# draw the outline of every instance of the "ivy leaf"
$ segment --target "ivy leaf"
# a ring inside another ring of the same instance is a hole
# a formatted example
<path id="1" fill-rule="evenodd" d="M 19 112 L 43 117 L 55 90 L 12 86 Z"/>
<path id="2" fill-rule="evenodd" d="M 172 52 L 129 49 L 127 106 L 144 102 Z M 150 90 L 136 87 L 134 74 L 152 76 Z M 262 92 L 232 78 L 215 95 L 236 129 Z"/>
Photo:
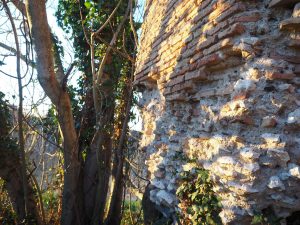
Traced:
<path id="1" fill-rule="evenodd" d="M 194 201 L 197 196 L 199 195 L 197 194 L 199 193 L 195 192 L 191 195 L 191 200 Z"/>
<path id="2" fill-rule="evenodd" d="M 85 7 L 88 9 L 90 9 L 92 6 L 91 2 L 88 1 L 84 3 Z"/>
<path id="3" fill-rule="evenodd" d="M 254 215 L 252 220 L 251 224 L 258 224 L 263 222 L 264 220 L 263 215 L 261 214 L 256 214 L 258 215 Z"/>

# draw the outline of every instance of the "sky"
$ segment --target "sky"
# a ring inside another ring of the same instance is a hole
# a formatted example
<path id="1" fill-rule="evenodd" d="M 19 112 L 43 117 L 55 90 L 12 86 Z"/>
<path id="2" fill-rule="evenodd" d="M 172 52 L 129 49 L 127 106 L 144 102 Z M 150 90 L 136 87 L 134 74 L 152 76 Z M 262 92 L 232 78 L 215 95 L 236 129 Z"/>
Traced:
<path id="1" fill-rule="evenodd" d="M 24 111 L 36 113 L 40 115 L 45 115 L 51 103 L 49 99 L 45 95 L 36 78 L 36 71 L 29 67 L 29 69 L 23 61 L 21 64 L 21 75 L 27 73 L 26 77 L 23 80 L 23 85 L 29 83 L 23 90 L 24 94 Z M 16 56 L 10 56 L 10 52 L 7 51 L 0 47 L 0 61 L 5 62 L 5 65 L 0 66 L 0 91 L 4 93 L 11 104 L 18 105 L 18 88 L 17 79 L 12 78 L 3 74 L 5 73 L 12 76 L 16 76 Z M 71 41 L 67 35 L 57 24 L 55 14 L 58 2 L 58 0 L 47 0 L 47 16 L 49 25 L 58 37 L 64 47 L 65 55 L 63 61 L 64 67 L 67 68 L 74 60 L 74 54 Z M 11 32 L 11 26 L 3 9 L 0 12 L 0 42 L 9 46 L 15 48 L 14 36 Z M 135 130 L 141 130 L 141 121 L 139 112 L 135 107 L 134 112 L 137 116 L 136 120 L 131 122 L 129 126 Z M 136 10 L 134 17 L 136 21 L 142 21 L 143 15 L 143 7 L 146 0 L 138 0 L 140 6 L 138 10 Z M 22 18 L 18 11 L 13 9 L 15 8 L 10 6 L 12 13 L 16 20 L 16 27 L 18 28 L 21 24 Z M 69 84 L 75 85 L 78 77 L 78 71 L 73 71 L 72 75 L 69 80 Z M 23 42 L 21 50 L 23 53 L 27 51 Z M 32 108 L 33 103 L 38 107 Z"/>

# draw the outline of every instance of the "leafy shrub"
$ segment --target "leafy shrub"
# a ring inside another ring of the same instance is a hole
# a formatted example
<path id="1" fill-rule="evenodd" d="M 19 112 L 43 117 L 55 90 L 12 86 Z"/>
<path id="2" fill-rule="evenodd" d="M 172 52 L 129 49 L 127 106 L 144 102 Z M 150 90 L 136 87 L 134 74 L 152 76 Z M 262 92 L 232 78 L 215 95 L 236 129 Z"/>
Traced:
<path id="1" fill-rule="evenodd" d="M 131 201 L 125 200 L 124 205 L 124 209 L 122 218 L 121 225 L 138 225 L 143 224 L 143 218 L 141 202 L 139 201 Z"/>
<path id="2" fill-rule="evenodd" d="M 197 168 L 190 171 L 181 173 L 181 182 L 179 187 L 176 193 L 178 198 L 180 202 L 179 206 L 181 210 L 179 217 L 182 223 L 186 225 L 214 225 L 221 224 L 221 220 L 218 214 L 219 214 L 221 210 L 221 206 L 218 199 L 212 189 L 213 187 L 212 183 L 210 179 L 208 171 L 201 168 Z"/>

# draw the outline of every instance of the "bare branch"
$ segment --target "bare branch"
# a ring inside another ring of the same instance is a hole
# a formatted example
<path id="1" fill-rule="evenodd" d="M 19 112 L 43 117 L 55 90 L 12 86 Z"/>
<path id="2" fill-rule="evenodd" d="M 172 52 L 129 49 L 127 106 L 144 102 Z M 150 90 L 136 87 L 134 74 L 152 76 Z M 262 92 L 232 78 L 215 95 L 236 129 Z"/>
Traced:
<path id="1" fill-rule="evenodd" d="M 116 31 L 113 36 L 113 37 L 110 42 L 109 46 L 106 50 L 106 52 L 102 60 L 99 68 L 97 77 L 96 82 L 96 84 L 100 84 L 103 73 L 104 65 L 106 64 L 107 58 L 109 54 L 112 49 L 111 45 L 112 46 L 114 46 L 116 44 L 117 38 L 120 32 L 123 27 L 125 22 L 128 18 L 129 13 L 130 9 L 130 5 L 129 3 L 124 17 L 120 24 L 118 26 Z"/>
<path id="2" fill-rule="evenodd" d="M 28 197 L 28 183 L 26 171 L 25 145 L 24 135 L 23 130 L 23 89 L 22 85 L 21 68 L 20 62 L 21 58 L 20 55 L 21 55 L 19 42 L 17 30 L 12 15 L 8 6 L 5 0 L 2 0 L 3 5 L 6 13 L 10 21 L 12 28 L 15 41 L 16 49 L 16 70 L 18 79 L 19 99 L 18 116 L 18 120 L 19 128 L 18 133 L 20 152 L 20 158 L 22 163 L 21 168 L 22 166 L 22 182 L 24 194 L 24 199 L 25 215 L 27 218 L 29 212 L 28 211 L 29 202 Z"/>
<path id="3" fill-rule="evenodd" d="M 130 23 L 131 29 L 133 33 L 135 42 L 135 48 L 138 48 L 138 37 L 134 26 L 133 19 L 133 5 L 132 0 L 130 2 L 130 4 L 129 2 L 131 8 L 130 9 Z"/>
<path id="4" fill-rule="evenodd" d="M 73 62 L 68 69 L 62 81 L 62 87 L 64 90 L 65 91 L 66 89 L 68 78 L 72 71 L 76 63 L 77 62 Z"/>
<path id="5" fill-rule="evenodd" d="M 123 0 L 120 0 L 117 5 L 112 12 L 108 18 L 100 28 L 95 32 L 94 31 L 94 35 L 98 35 L 105 27 L 111 20 L 114 15 L 119 7 L 122 1 Z"/>
<path id="6" fill-rule="evenodd" d="M 1 73 L 11 78 L 18 79 L 18 77 L 16 77 L 5 72 L 1 70 L 0 69 L 0 73 Z"/>
<path id="7" fill-rule="evenodd" d="M 81 24 L 84 34 L 86 40 L 89 45 L 91 45 L 88 38 L 86 28 L 84 26 L 83 20 L 83 16 L 81 8 L 80 0 L 76 1 L 78 2 L 78 5 L 80 14 Z"/>
<path id="8" fill-rule="evenodd" d="M 29 64 L 31 67 L 35 67 L 35 62 L 31 60 L 29 60 L 26 56 L 21 54 L 20 57 L 24 62 Z M 0 43 L 0 47 L 1 47 L 15 54 L 17 53 L 17 50 L 1 42 Z"/>
<path id="9" fill-rule="evenodd" d="M 102 42 L 108 47 L 109 47 L 115 52 L 119 54 L 124 58 L 132 62 L 133 63 L 135 63 L 135 59 L 134 59 L 129 55 L 128 54 L 123 52 L 119 50 L 114 46 L 109 43 L 99 36 L 97 36 L 97 40 L 98 39 Z"/>
<path id="10" fill-rule="evenodd" d="M 101 111 L 100 108 L 99 102 L 100 98 L 99 93 L 97 89 L 101 82 L 105 65 L 106 65 L 107 59 L 112 49 L 113 48 L 109 46 L 113 46 L 115 45 L 119 34 L 125 23 L 128 18 L 130 9 L 130 6 L 129 3 L 125 13 L 125 14 L 122 20 L 118 26 L 116 31 L 113 36 L 109 44 L 103 57 L 96 75 L 95 73 L 93 77 L 94 78 L 93 83 L 93 94 L 95 107 L 96 113 L 97 114 L 96 121 L 99 121 L 100 111 Z M 92 64 L 94 63 L 93 61 Z"/>
<path id="11" fill-rule="evenodd" d="M 91 66 L 93 77 L 93 79 L 96 83 L 97 78 L 95 66 L 95 60 L 94 62 L 95 57 L 94 42 L 95 36 L 100 34 L 100 33 L 110 21 L 116 12 L 120 5 L 122 1 L 123 0 L 120 0 L 117 5 L 114 9 L 113 11 L 108 18 L 100 28 L 95 32 L 91 33 L 90 40 L 90 42 L 87 42 L 90 44 L 91 56 Z M 82 20 L 82 15 L 80 10 L 81 18 L 81 22 Z M 98 106 L 97 108 L 96 106 L 96 112 L 97 110 Z M 83 28 L 85 31 L 84 27 Z M 106 62 L 106 59 L 105 60 Z"/>
<path id="12" fill-rule="evenodd" d="M 54 146 L 61 150 L 63 150 L 63 148 L 55 143 L 55 142 L 52 141 L 44 135 L 39 132 L 36 128 L 32 126 L 28 120 L 24 117 L 23 116 L 24 120 L 31 130 L 40 136 L 45 140 Z"/>

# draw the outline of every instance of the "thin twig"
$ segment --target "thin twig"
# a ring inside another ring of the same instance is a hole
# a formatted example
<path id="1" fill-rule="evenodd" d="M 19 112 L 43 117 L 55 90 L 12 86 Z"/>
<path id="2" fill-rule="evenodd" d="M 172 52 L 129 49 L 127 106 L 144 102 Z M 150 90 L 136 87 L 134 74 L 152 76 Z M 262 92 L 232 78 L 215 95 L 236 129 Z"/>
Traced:
<path id="1" fill-rule="evenodd" d="M 135 63 L 135 59 L 134 59 L 129 55 L 128 54 L 123 52 L 119 50 L 113 45 L 109 44 L 109 43 L 99 36 L 95 37 L 100 40 L 102 42 L 108 47 L 109 47 L 115 52 L 119 54 L 124 58 L 132 62 L 133 63 Z"/>
<path id="2" fill-rule="evenodd" d="M 76 63 L 74 61 L 69 67 L 67 70 L 67 71 L 62 81 L 62 87 L 65 91 L 66 89 L 68 78 L 72 71 Z"/>
<path id="3" fill-rule="evenodd" d="M 4 48 L 6 50 L 11 52 L 12 53 L 16 54 L 17 52 L 17 50 L 1 42 L 0 43 L 0 47 Z M 20 57 L 24 62 L 28 63 L 31 67 L 35 67 L 36 65 L 34 61 L 30 60 L 28 61 L 26 56 L 21 54 Z"/>
<path id="4" fill-rule="evenodd" d="M 131 29 L 133 33 L 135 42 L 135 48 L 137 49 L 139 44 L 138 41 L 138 37 L 134 26 L 133 17 L 133 4 L 131 0 L 130 3 L 130 8 L 131 6 L 130 13 L 130 23 Z"/>
<path id="5" fill-rule="evenodd" d="M 39 200 L 40 209 L 40 213 L 42 218 L 43 224 L 46 224 L 46 219 L 44 207 L 42 194 L 41 189 L 38 184 L 36 177 L 32 174 L 30 175 L 32 176 L 30 176 L 34 185 L 35 185 L 37 191 L 37 195 Z"/>
<path id="6" fill-rule="evenodd" d="M 82 12 L 81 7 L 80 0 L 77 1 L 78 3 L 80 15 L 81 25 L 83 30 L 84 36 L 88 44 L 91 45 L 91 43 L 89 41 L 86 29 L 84 25 L 83 15 Z"/>
<path id="7" fill-rule="evenodd" d="M 26 168 L 25 147 L 24 139 L 23 126 L 23 89 L 22 85 L 21 68 L 20 62 L 21 58 L 21 54 L 20 49 L 18 35 L 14 20 L 9 8 L 5 0 L 2 0 L 3 5 L 11 24 L 14 36 L 16 48 L 16 69 L 18 80 L 19 97 L 18 118 L 19 129 L 18 132 L 19 139 L 20 155 L 21 160 L 22 164 L 21 166 L 22 168 L 22 177 L 24 196 L 24 203 L 25 215 L 27 218 L 28 212 L 28 191 L 27 184 L 28 182 L 26 174 Z"/>
<path id="8" fill-rule="evenodd" d="M 48 142 L 61 150 L 63 150 L 63 148 L 52 141 L 46 137 L 34 128 L 25 118 L 24 120 L 29 127 L 35 132 L 43 138 Z"/>
<path id="9" fill-rule="evenodd" d="M 120 0 L 117 5 L 112 12 L 108 18 L 102 26 L 95 32 L 94 31 L 94 35 L 98 35 L 105 27 L 111 20 L 114 15 L 119 7 L 122 1 L 123 0 Z"/>
<path id="10" fill-rule="evenodd" d="M 18 79 L 18 77 L 16 77 L 5 72 L 1 70 L 0 71 L 1 73 L 9 77 L 14 79 Z"/>

